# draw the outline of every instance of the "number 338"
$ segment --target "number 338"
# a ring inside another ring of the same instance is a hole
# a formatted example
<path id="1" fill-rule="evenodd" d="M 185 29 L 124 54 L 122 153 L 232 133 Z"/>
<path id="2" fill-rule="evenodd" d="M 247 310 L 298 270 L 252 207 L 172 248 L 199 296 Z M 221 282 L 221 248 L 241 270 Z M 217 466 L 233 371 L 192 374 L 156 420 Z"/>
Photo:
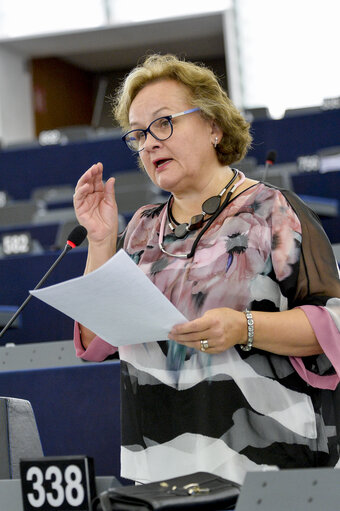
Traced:
<path id="1" fill-rule="evenodd" d="M 85 511 L 91 509 L 91 502 L 95 492 L 95 481 L 94 474 L 93 459 L 85 456 L 68 456 L 64 457 L 45 457 L 33 460 L 21 460 L 20 464 L 22 492 L 24 505 L 24 510 L 31 511 L 69 510 L 74 511 L 78 510 Z"/>
<path id="2" fill-rule="evenodd" d="M 69 465 L 65 470 L 64 475 L 59 467 L 53 465 L 48 467 L 44 475 L 40 467 L 34 466 L 30 467 L 26 475 L 26 480 L 33 482 L 32 487 L 34 491 L 31 493 L 27 493 L 27 498 L 32 507 L 40 508 L 44 505 L 46 501 L 53 507 L 61 506 L 65 501 L 71 506 L 76 507 L 82 504 L 84 500 L 85 494 L 82 484 L 82 473 L 79 467 L 75 465 Z M 46 491 L 46 481 L 51 481 L 51 492 Z M 64 489 L 63 480 L 66 484 Z"/>

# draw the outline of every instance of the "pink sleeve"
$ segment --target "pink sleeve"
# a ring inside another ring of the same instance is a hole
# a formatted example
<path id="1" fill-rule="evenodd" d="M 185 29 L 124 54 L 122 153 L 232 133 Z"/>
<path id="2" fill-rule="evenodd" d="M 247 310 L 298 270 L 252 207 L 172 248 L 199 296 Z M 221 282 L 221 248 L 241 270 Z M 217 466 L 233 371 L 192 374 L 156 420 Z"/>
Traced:
<path id="1" fill-rule="evenodd" d="M 94 338 L 87 349 L 84 348 L 81 342 L 79 324 L 75 321 L 74 332 L 74 341 L 76 356 L 85 360 L 97 362 L 100 362 L 104 360 L 110 355 L 114 354 L 118 349 L 97 336 Z"/>
<path id="2" fill-rule="evenodd" d="M 312 386 L 317 388 L 334 390 L 340 381 L 340 333 L 329 312 L 324 307 L 311 305 L 305 305 L 300 307 L 305 313 L 325 354 L 333 366 L 336 374 L 330 375 L 318 375 L 306 369 L 302 358 L 298 357 L 289 357 L 294 368 L 301 377 L 303 379 Z"/>

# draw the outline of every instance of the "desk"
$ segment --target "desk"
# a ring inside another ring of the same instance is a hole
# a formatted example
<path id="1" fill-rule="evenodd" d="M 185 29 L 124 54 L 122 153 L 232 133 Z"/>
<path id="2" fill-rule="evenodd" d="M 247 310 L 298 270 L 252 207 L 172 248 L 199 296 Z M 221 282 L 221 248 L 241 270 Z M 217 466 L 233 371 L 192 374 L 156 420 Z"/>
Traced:
<path id="1" fill-rule="evenodd" d="M 45 456 L 86 455 L 94 457 L 95 475 L 104 476 L 112 475 L 118 477 L 120 473 L 120 362 L 115 360 L 102 363 L 84 363 L 80 366 L 0 372 L 0 381 L 1 395 L 29 400 L 32 405 L 40 435 L 43 451 Z"/>
<path id="2" fill-rule="evenodd" d="M 0 503 L 2 511 L 24 511 L 23 506 L 21 491 L 21 479 L 13 479 L 11 480 L 0 480 Z M 104 491 L 113 486 L 118 486 L 117 482 L 115 478 L 109 477 L 96 477 L 96 490 L 98 494 Z"/>
<path id="3" fill-rule="evenodd" d="M 313 172 L 296 174 L 291 176 L 293 189 L 298 195 L 302 194 L 340 200 L 340 170 L 326 173 Z"/>
<path id="4" fill-rule="evenodd" d="M 129 149 L 127 149 L 119 138 L 113 139 L 99 139 L 77 142 L 70 142 L 64 145 L 38 146 L 29 148 L 3 149 L 0 153 L 0 190 L 5 190 L 13 199 L 20 200 L 28 199 L 33 189 L 38 187 L 65 184 L 75 185 L 82 174 L 93 164 L 99 161 L 104 164 L 104 178 L 106 179 L 113 174 L 131 169 L 136 170 L 137 166 L 136 158 Z"/>
<path id="5" fill-rule="evenodd" d="M 24 232 L 29 232 L 33 240 L 37 240 L 41 246 L 45 250 L 50 250 L 55 245 L 56 239 L 57 234 L 60 223 L 55 221 L 54 223 L 44 224 L 26 224 L 18 226 L 0 226 L 0 239 L 4 235 L 10 233 L 12 234 Z"/>
<path id="6" fill-rule="evenodd" d="M 315 154 L 320 149 L 339 145 L 340 119 L 340 109 L 308 114 L 299 115 L 278 119 L 266 119 L 254 121 L 252 124 L 253 143 L 248 155 L 257 158 L 258 164 L 263 165 L 268 151 L 274 148 L 277 152 L 277 163 L 295 162 L 299 156 Z"/>

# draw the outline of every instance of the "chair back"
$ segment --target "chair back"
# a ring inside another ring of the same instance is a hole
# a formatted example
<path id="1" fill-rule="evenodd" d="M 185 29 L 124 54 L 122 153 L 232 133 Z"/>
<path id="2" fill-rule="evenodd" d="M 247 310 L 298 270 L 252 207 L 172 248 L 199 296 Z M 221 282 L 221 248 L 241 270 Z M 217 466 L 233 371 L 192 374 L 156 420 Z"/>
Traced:
<path id="1" fill-rule="evenodd" d="M 15 479 L 20 478 L 20 458 L 26 458 L 43 457 L 43 452 L 39 434 L 33 410 L 29 401 L 21 399 L 8 397 L 0 397 L 0 479 Z"/>

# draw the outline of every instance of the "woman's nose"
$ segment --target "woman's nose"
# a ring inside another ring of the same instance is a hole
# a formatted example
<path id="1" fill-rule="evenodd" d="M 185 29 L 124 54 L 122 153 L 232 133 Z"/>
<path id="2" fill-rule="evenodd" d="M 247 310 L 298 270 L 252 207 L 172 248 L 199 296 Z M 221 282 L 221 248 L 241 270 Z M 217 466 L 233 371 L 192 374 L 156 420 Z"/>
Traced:
<path id="1" fill-rule="evenodd" d="M 148 133 L 145 141 L 143 146 L 144 150 L 149 150 L 149 151 L 161 146 L 161 141 L 160 141 L 154 137 L 151 133 Z"/>

